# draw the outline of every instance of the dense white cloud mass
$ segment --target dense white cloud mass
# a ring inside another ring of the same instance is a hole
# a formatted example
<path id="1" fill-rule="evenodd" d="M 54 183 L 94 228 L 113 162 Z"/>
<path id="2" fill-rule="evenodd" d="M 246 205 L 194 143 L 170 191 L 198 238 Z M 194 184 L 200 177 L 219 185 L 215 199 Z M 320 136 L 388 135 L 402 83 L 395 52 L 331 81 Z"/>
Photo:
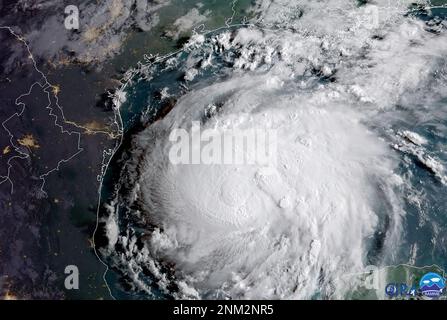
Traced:
<path id="1" fill-rule="evenodd" d="M 167 116 L 141 132 L 135 140 L 134 158 L 128 166 L 127 182 L 133 192 L 127 200 L 130 206 L 139 204 L 132 217 L 147 227 L 142 248 L 135 245 L 136 237 L 123 230 L 118 239 L 125 251 L 115 256 L 116 264 L 125 264 L 137 287 L 150 290 L 142 281 L 141 268 L 149 269 L 159 289 L 175 297 L 192 298 L 308 298 L 317 297 L 340 298 L 351 288 L 340 280 L 346 274 L 363 271 L 370 250 L 378 250 L 382 258 L 393 255 L 398 250 L 400 234 L 399 222 L 403 214 L 399 190 L 405 182 L 396 172 L 398 154 L 392 149 L 416 153 L 430 165 L 436 162 L 436 175 L 444 183 L 443 166 L 432 157 L 424 157 L 424 137 L 408 131 L 395 133 L 392 128 L 396 115 L 396 106 L 404 101 L 407 112 L 399 113 L 402 122 L 422 112 L 418 105 L 447 93 L 445 79 L 433 82 L 431 77 L 436 70 L 446 73 L 445 62 L 447 43 L 445 33 L 428 32 L 421 20 L 403 14 L 409 2 L 400 2 L 391 8 L 388 1 L 375 1 L 381 16 L 377 25 L 364 24 L 366 7 L 359 7 L 352 1 L 260 1 L 256 9 L 260 23 L 270 28 L 246 28 L 222 33 L 194 46 L 184 67 L 187 74 L 193 68 L 195 77 L 200 76 L 207 67 L 218 64 L 217 57 L 231 63 L 234 70 L 218 83 L 202 83 L 181 98 Z M 239 129 L 264 128 L 276 130 L 278 139 L 276 166 L 270 167 L 251 165 L 174 165 L 169 161 L 170 133 L 175 128 L 190 128 L 192 121 L 202 121 L 203 128 L 214 128 L 219 132 L 235 127 Z M 372 241 L 378 235 L 383 246 L 372 249 Z M 408 101 L 408 95 L 423 89 L 423 93 Z M 219 106 L 213 111 L 209 117 L 209 106 Z"/>
<path id="2" fill-rule="evenodd" d="M 188 284 L 201 293 L 211 290 L 234 297 L 251 298 L 306 298 L 317 289 L 320 274 L 325 278 L 324 286 L 349 270 L 361 270 L 367 244 L 363 239 L 373 235 L 377 221 L 374 204 L 378 199 L 376 188 L 392 175 L 392 161 L 388 158 L 386 145 L 371 133 L 360 122 L 361 116 L 331 99 L 313 102 L 313 95 L 302 95 L 293 83 L 271 86 L 276 82 L 271 74 L 236 78 L 192 93 L 183 98 L 166 118 L 141 134 L 138 144 L 146 153 L 139 184 L 138 196 L 143 204 L 143 210 L 157 226 L 157 230 L 148 247 L 152 257 L 174 263 L 178 267 L 178 278 L 188 278 Z M 204 107 L 214 102 L 216 94 L 229 96 L 218 115 L 206 125 L 222 129 L 228 122 L 240 129 L 250 127 L 276 129 L 278 136 L 278 150 L 276 166 L 269 167 L 253 165 L 171 165 L 168 156 L 171 144 L 167 139 L 172 126 L 189 127 L 191 119 L 199 121 Z"/>

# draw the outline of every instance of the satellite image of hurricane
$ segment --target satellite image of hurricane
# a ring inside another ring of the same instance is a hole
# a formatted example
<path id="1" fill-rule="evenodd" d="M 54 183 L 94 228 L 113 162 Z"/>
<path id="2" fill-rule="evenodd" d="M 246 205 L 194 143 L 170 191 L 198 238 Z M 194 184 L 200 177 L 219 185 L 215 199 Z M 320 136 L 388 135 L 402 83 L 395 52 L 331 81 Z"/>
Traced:
<path id="1" fill-rule="evenodd" d="M 69 0 L 0 0 L 0 300 L 321 300 L 447 299 L 444 288 L 447 264 L 447 0 Z M 424 274 L 436 275 L 421 283 Z"/>

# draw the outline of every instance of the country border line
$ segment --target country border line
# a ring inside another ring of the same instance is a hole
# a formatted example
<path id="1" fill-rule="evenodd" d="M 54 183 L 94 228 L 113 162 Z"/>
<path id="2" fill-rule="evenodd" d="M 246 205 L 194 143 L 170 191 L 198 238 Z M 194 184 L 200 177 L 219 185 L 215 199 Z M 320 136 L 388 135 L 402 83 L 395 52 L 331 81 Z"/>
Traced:
<path id="1" fill-rule="evenodd" d="M 6 127 L 6 123 L 16 116 L 20 117 L 26 109 L 25 103 L 21 102 L 19 104 L 18 100 L 24 96 L 31 94 L 31 91 L 35 84 L 39 84 L 45 93 L 46 91 L 49 101 L 49 105 L 45 108 L 50 110 L 49 115 L 50 117 L 54 117 L 54 125 L 60 129 L 62 134 L 75 135 L 78 137 L 77 142 L 77 149 L 75 153 L 68 158 L 59 160 L 56 166 L 47 172 L 40 175 L 38 178 L 42 180 L 41 191 L 46 195 L 44 188 L 46 181 L 46 177 L 53 172 L 59 171 L 62 163 L 67 163 L 79 154 L 84 150 L 81 146 L 81 133 L 76 131 L 70 131 L 65 129 L 62 125 L 58 123 L 59 119 L 57 115 L 53 113 L 54 108 L 51 107 L 51 98 L 48 89 L 54 87 L 48 80 L 44 73 L 37 67 L 37 63 L 26 40 L 21 36 L 20 36 L 9 26 L 0 26 L 0 30 L 7 30 L 19 41 L 23 43 L 26 48 L 29 55 L 28 56 L 32 61 L 33 66 L 36 72 L 41 75 L 43 81 L 43 85 L 38 81 L 33 84 L 28 92 L 28 93 L 20 95 L 15 101 L 16 106 L 22 106 L 22 110 L 18 113 L 16 112 L 3 122 L 2 125 L 9 135 L 12 146 L 19 156 L 14 156 L 8 159 L 8 172 L 7 176 L 2 176 L 3 180 L 0 181 L 0 185 L 7 181 L 11 182 L 11 195 L 14 191 L 14 185 L 11 179 L 10 174 L 12 166 L 11 161 L 18 158 L 23 159 L 30 158 L 30 155 L 20 151 L 20 148 L 13 143 L 13 136 L 9 129 Z M 63 109 L 59 104 L 59 100 L 56 94 L 54 96 L 56 105 L 60 112 L 64 123 L 67 123 Z"/>

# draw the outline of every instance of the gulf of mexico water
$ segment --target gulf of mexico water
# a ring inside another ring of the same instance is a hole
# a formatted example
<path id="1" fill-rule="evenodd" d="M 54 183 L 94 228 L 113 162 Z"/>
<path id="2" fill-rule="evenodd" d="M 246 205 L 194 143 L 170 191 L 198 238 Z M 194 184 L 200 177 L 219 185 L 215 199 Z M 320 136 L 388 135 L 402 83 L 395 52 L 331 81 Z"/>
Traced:
<path id="1" fill-rule="evenodd" d="M 292 77 L 292 83 L 306 84 L 298 90 L 303 97 L 328 91 L 330 97 L 350 93 L 358 99 L 347 103 L 365 105 L 363 109 L 370 119 L 361 119 L 369 129 L 388 145 L 390 155 L 398 161 L 393 173 L 398 181 L 393 186 L 398 202 L 391 201 L 387 194 L 390 190 L 377 184 L 379 190 L 374 207 L 377 211 L 378 221 L 373 232 L 368 233 L 362 259 L 365 266 L 372 264 L 382 267 L 405 264 L 416 267 L 436 265 L 442 269 L 446 268 L 446 221 L 445 189 L 446 104 L 447 68 L 445 52 L 445 8 L 433 9 L 430 14 L 421 7 L 397 18 L 400 23 L 386 25 L 359 35 L 369 39 L 364 43 L 331 41 L 319 32 L 294 38 L 293 34 L 302 32 L 290 25 L 290 30 L 266 28 L 258 24 L 237 25 L 208 33 L 202 38 L 195 37 L 191 43 L 173 55 L 141 67 L 124 90 L 126 98 L 120 108 L 125 138 L 109 168 L 104 190 L 104 202 L 118 201 L 114 205 L 113 215 L 125 243 L 118 242 L 112 250 L 103 254 L 112 269 L 108 276 L 114 295 L 124 298 L 169 298 L 179 289 L 175 285 L 176 264 L 172 261 L 158 271 L 147 266 L 153 262 L 145 256 L 136 256 L 156 228 L 156 224 L 139 221 L 141 207 L 138 202 L 129 202 L 129 195 L 134 193 L 133 181 L 138 170 L 129 173 L 125 163 L 132 162 L 136 152 L 134 139 L 155 121 L 160 120 L 174 108 L 182 97 L 218 83 L 222 83 L 242 74 L 269 74 L 286 60 L 297 74 Z M 317 53 L 317 61 L 303 53 L 293 53 L 290 60 L 285 59 L 284 42 L 275 47 L 275 38 L 290 37 L 290 41 L 302 41 L 307 51 L 316 48 L 306 42 L 320 41 L 323 53 Z M 392 47 L 397 28 L 406 28 L 410 25 L 423 27 L 405 34 L 407 38 L 401 41 L 401 47 Z M 155 272 L 165 273 L 171 281 L 167 288 L 161 288 Z M 366 76 L 345 64 L 350 62 L 374 70 Z M 331 298 L 331 293 L 316 291 L 307 298 Z M 422 53 L 415 50 L 405 61 L 403 50 L 413 50 L 418 46 L 423 47 Z M 373 81 L 390 82 L 391 90 L 383 90 Z M 394 53 L 398 57 L 392 62 L 393 56 L 382 58 L 380 51 Z M 346 61 L 333 55 L 335 51 L 347 56 Z M 405 74 L 404 62 L 414 74 Z M 380 76 L 380 72 L 391 75 L 395 80 Z M 132 238 L 136 244 L 130 249 L 127 244 Z M 274 49 L 272 54 L 266 56 L 268 46 Z M 228 97 L 219 97 L 224 106 Z M 109 216 L 111 211 L 104 211 L 103 216 Z M 303 60 L 305 71 L 299 69 Z M 426 63 L 427 69 L 417 66 Z M 379 64 L 388 67 L 381 70 Z M 396 98 L 393 90 L 399 91 Z M 310 11 L 320 9 L 310 7 Z"/>

